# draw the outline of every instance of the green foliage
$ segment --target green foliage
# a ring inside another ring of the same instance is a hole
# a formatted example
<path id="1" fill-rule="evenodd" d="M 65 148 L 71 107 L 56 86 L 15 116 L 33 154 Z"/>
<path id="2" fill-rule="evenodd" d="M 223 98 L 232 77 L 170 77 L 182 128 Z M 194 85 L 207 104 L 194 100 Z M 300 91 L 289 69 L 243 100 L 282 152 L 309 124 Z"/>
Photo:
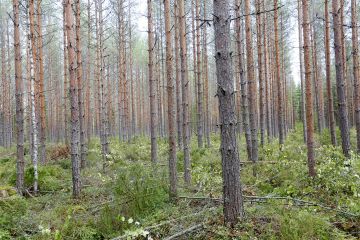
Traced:
<path id="1" fill-rule="evenodd" d="M 46 165 L 44 166 L 38 166 L 38 173 L 39 189 L 42 191 L 55 191 L 63 189 L 63 180 L 64 176 L 69 176 L 69 172 L 67 173 L 65 172 L 63 168 L 57 165 Z M 28 188 L 32 187 L 34 182 L 34 168 L 31 166 L 25 170 L 25 176 L 24 174 L 25 182 L 25 186 Z M 10 184 L 15 185 L 16 179 L 16 175 L 15 168 L 14 170 L 11 177 L 9 181 Z"/>
<path id="2" fill-rule="evenodd" d="M 331 225 L 328 218 L 322 214 L 313 211 L 313 209 L 298 209 L 285 207 L 275 204 L 270 204 L 252 207 L 248 209 L 252 217 L 247 219 L 238 225 L 239 234 L 241 239 L 288 240 L 297 240 L 320 239 L 328 240 L 333 239 L 350 239 L 346 234 L 342 233 Z M 220 233 L 225 230 L 220 229 Z"/>
<path id="3" fill-rule="evenodd" d="M 164 173 L 159 169 L 154 169 L 150 166 L 146 166 L 140 163 L 133 163 L 126 168 L 126 170 L 119 170 L 118 177 L 115 188 L 115 192 L 117 199 L 122 206 L 122 211 L 128 216 L 143 216 L 149 212 L 153 211 L 156 208 L 161 206 L 168 198 L 168 182 Z"/>
<path id="4" fill-rule="evenodd" d="M 0 199 L 0 235 L 0 239 L 9 239 L 11 238 L 6 238 L 10 235 L 15 235 L 19 234 L 19 229 L 16 227 L 21 218 L 24 216 L 27 210 L 27 204 L 26 200 L 15 195 L 15 196 L 10 197 L 5 199 Z"/>

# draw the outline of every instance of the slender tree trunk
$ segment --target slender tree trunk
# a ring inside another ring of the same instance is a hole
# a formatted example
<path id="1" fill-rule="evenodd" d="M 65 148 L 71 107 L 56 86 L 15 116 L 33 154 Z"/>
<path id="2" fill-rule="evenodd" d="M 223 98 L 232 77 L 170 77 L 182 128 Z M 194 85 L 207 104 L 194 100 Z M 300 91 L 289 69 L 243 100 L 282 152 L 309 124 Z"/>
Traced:
<path id="1" fill-rule="evenodd" d="M 24 169 L 25 165 L 24 158 L 24 119 L 23 96 L 23 82 L 22 75 L 21 56 L 21 52 L 19 22 L 19 0 L 13 0 L 13 12 L 14 34 L 15 67 L 15 71 L 16 105 L 16 112 L 17 150 L 17 170 L 16 187 L 19 195 L 24 195 Z"/>
<path id="2" fill-rule="evenodd" d="M 263 54 L 261 34 L 263 29 L 262 28 L 262 20 L 260 14 L 256 14 L 257 35 L 257 47 L 258 59 L 257 57 L 258 65 L 258 70 L 259 88 L 260 94 L 259 92 L 260 110 L 260 143 L 262 147 L 264 145 L 265 137 L 265 112 L 264 91 L 264 81 L 265 81 L 264 77 L 263 58 Z M 256 12 L 260 13 L 261 11 L 261 5 L 260 0 L 256 0 Z"/>
<path id="3" fill-rule="evenodd" d="M 282 79 L 280 71 L 280 58 L 278 28 L 278 13 L 277 9 L 278 5 L 278 0 L 274 0 L 274 27 L 275 49 L 275 54 L 276 68 L 277 88 L 278 94 L 277 92 L 278 102 L 278 111 L 277 113 L 278 117 L 279 139 L 280 149 L 284 142 L 284 105 L 283 92 L 283 88 Z"/>
<path id="4" fill-rule="evenodd" d="M 304 73 L 303 54 L 303 45 L 302 43 L 303 41 L 301 25 L 302 24 L 301 11 L 301 6 L 300 4 L 301 0 L 298 0 L 298 23 L 299 43 L 299 47 L 300 71 L 300 75 L 301 83 L 300 81 L 301 93 L 301 106 L 300 106 L 303 125 L 303 133 L 304 141 L 306 144 L 307 134 L 307 128 L 305 104 L 305 92 Z"/>
<path id="5" fill-rule="evenodd" d="M 147 0 L 148 14 L 148 49 L 149 53 L 148 74 L 149 84 L 150 106 L 150 126 L 151 148 L 151 159 L 154 164 L 156 164 L 158 160 L 157 157 L 157 148 L 156 131 L 157 125 L 156 127 L 157 122 L 156 103 L 156 81 L 153 74 L 153 54 L 155 45 L 154 44 L 153 20 L 153 11 L 152 0 Z"/>
<path id="6" fill-rule="evenodd" d="M 267 13 L 263 14 L 263 36 L 264 56 L 264 73 L 265 83 L 264 81 L 265 87 L 265 109 L 267 138 L 267 141 L 270 142 L 271 128 L 270 104 L 269 93 L 269 91 L 270 77 L 268 65 L 269 67 L 269 59 L 267 34 Z M 264 10 L 265 8 L 265 1 L 263 1 L 262 6 Z"/>
<path id="7" fill-rule="evenodd" d="M 34 0 L 29 0 L 29 8 L 30 30 L 30 34 L 31 46 L 30 50 L 31 54 L 30 62 L 31 66 L 31 95 L 32 112 L 31 114 L 33 134 L 32 138 L 33 144 L 33 154 L 32 158 L 34 170 L 34 181 L 33 185 L 35 194 L 37 194 L 38 190 L 38 159 L 39 155 L 38 150 L 39 152 L 38 140 L 39 136 L 38 135 L 38 116 L 37 105 L 38 101 L 37 100 L 38 86 L 36 78 L 37 75 L 36 72 L 37 69 L 35 65 L 37 57 L 37 48 L 35 32 L 35 19 Z"/>
<path id="8" fill-rule="evenodd" d="M 191 180 L 191 174 L 190 151 L 190 144 L 189 111 L 189 85 L 187 69 L 187 59 L 186 36 L 186 27 L 185 16 L 184 1 L 178 0 L 179 11 L 180 39 L 180 44 L 181 66 L 182 93 L 183 111 L 183 138 L 184 160 L 184 173 L 185 183 L 190 186 Z"/>
<path id="9" fill-rule="evenodd" d="M 334 112 L 333 100 L 331 84 L 331 71 L 330 44 L 330 23 L 328 5 L 330 0 L 325 0 L 325 51 L 326 73 L 327 94 L 328 102 L 328 106 L 329 124 L 331 139 L 332 144 L 335 146 L 337 145 L 336 132 L 335 126 L 336 127 Z"/>
<path id="10" fill-rule="evenodd" d="M 39 50 L 37 61 L 38 61 L 39 71 L 39 94 L 38 99 L 39 97 L 40 113 L 40 124 L 39 133 L 40 147 L 39 151 L 40 157 L 40 161 L 43 165 L 44 164 L 46 160 L 46 147 L 45 143 L 46 139 L 46 115 L 45 106 L 44 83 L 44 76 L 43 53 L 43 47 L 42 24 L 42 17 L 41 0 L 37 0 L 37 36 L 38 34 L 37 42 L 38 52 Z"/>
<path id="11" fill-rule="evenodd" d="M 209 147 L 211 146 L 210 135 L 210 119 L 209 98 L 209 74 L 208 65 L 207 36 L 207 24 L 203 24 L 203 56 L 204 54 L 203 61 L 203 65 L 204 75 L 203 73 L 204 79 L 204 90 L 205 110 L 205 117 L 204 115 L 205 121 L 205 130 L 206 146 Z M 207 3 L 208 2 L 204 1 L 203 12 L 204 10 L 204 18 L 206 18 L 207 14 Z"/>
<path id="12" fill-rule="evenodd" d="M 86 97 L 85 101 L 86 103 L 86 107 L 87 133 L 87 144 L 89 144 L 90 139 L 91 135 L 92 117 L 90 106 L 90 98 L 91 84 L 90 80 L 91 64 L 90 66 L 91 60 L 91 32 L 91 12 L 90 14 L 91 9 L 90 0 L 88 0 L 87 7 L 88 28 L 87 35 L 87 53 L 86 74 Z M 84 162 L 81 162 L 81 168 L 85 168 L 86 164 L 86 161 L 82 161 Z M 87 157 L 85 156 L 84 160 Z"/>
<path id="13" fill-rule="evenodd" d="M 242 26 L 240 16 L 241 15 L 240 0 L 235 0 L 236 2 L 236 28 L 236 33 L 237 39 L 236 37 L 237 44 L 239 72 L 241 89 L 241 96 L 243 127 L 246 141 L 247 153 L 248 159 L 251 160 L 252 148 L 250 128 L 249 122 L 248 99 L 247 94 L 248 90 L 247 82 L 243 65 L 243 53 L 241 45 L 242 45 L 242 39 L 243 39 L 241 35 L 242 31 L 241 26 Z"/>
<path id="14" fill-rule="evenodd" d="M 198 115 L 197 120 L 197 125 L 198 143 L 198 147 L 201 148 L 203 147 L 203 91 L 201 71 L 201 63 L 200 42 L 200 4 L 199 0 L 196 0 L 196 36 L 197 62 L 196 67 L 197 65 L 197 72 L 196 70 L 197 78 L 197 111 Z"/>
<path id="15" fill-rule="evenodd" d="M 76 70 L 77 78 L 77 86 L 79 118 L 80 143 L 80 166 L 83 168 L 85 165 L 86 157 L 85 140 L 84 119 L 83 100 L 82 93 L 83 87 L 82 64 L 81 45 L 80 26 L 81 28 L 80 21 L 81 17 L 80 0 L 76 0 L 76 52 L 77 66 Z"/>
<path id="16" fill-rule="evenodd" d="M 249 99 L 249 108 L 251 136 L 251 161 L 257 162 L 258 158 L 258 153 L 257 120 L 257 86 L 255 78 L 254 62 L 253 55 L 253 46 L 252 48 L 253 41 L 252 39 L 251 20 L 250 0 L 245 0 L 245 26 L 246 34 L 247 70 L 247 78 L 249 85 L 248 89 Z"/>
<path id="17" fill-rule="evenodd" d="M 332 8 L 334 36 L 335 61 L 336 75 L 337 94 L 339 113 L 339 122 L 341 134 L 342 142 L 342 148 L 343 152 L 346 157 L 350 157 L 350 142 L 349 129 L 347 108 L 345 91 L 344 70 L 341 40 L 342 36 L 341 31 L 342 25 L 340 20 L 341 10 L 339 6 L 339 0 L 332 0 Z"/>
<path id="18" fill-rule="evenodd" d="M 179 53 L 180 55 L 179 48 L 180 50 L 179 31 L 179 15 L 178 2 L 179 1 L 175 0 L 174 4 L 175 6 L 175 37 L 174 42 L 175 40 L 175 61 L 176 71 L 175 69 L 176 75 L 176 92 L 177 114 L 176 119 L 177 117 L 177 135 L 178 147 L 181 151 L 183 148 L 183 144 L 182 146 L 183 141 L 182 128 L 182 106 L 181 85 L 180 64 L 179 62 L 180 58 Z"/>
<path id="19" fill-rule="evenodd" d="M 310 42 L 310 30 L 309 7 L 309 0 L 302 0 L 303 24 L 303 29 L 304 51 L 305 74 L 306 94 L 306 110 L 307 132 L 307 148 L 309 175 L 313 178 L 316 174 L 315 168 L 314 149 L 314 137 L 313 107 L 311 76 L 310 47 L 311 49 Z"/>
<path id="20" fill-rule="evenodd" d="M 355 102 L 354 100 L 355 110 L 356 133 L 357 135 L 357 152 L 360 153 L 360 68 L 359 51 L 358 26 L 357 4 L 356 0 L 351 0 L 351 14 L 352 36 L 352 42 L 353 62 L 353 66 L 354 84 Z"/>
<path id="21" fill-rule="evenodd" d="M 219 98 L 220 129 L 221 133 L 221 146 L 222 166 L 223 188 L 223 206 L 225 224 L 234 226 L 238 221 L 244 217 L 242 193 L 240 178 L 240 166 L 236 132 L 235 98 L 233 79 L 230 30 L 230 5 L 228 0 L 220 1 L 216 0 L 214 3 L 214 18 L 215 40 L 215 51 L 217 82 L 217 94 Z"/>
<path id="22" fill-rule="evenodd" d="M 170 192 L 170 198 L 174 200 L 177 195 L 177 173 L 176 164 L 176 134 L 175 127 L 176 129 L 175 114 L 175 91 L 173 73 L 173 65 L 172 42 L 171 29 L 170 0 L 164 0 L 165 20 L 166 44 L 166 67 L 167 81 L 168 103 L 168 120 L 169 142 L 169 158 Z"/>
<path id="23" fill-rule="evenodd" d="M 64 111 L 63 113 L 64 117 L 64 135 L 65 143 L 68 144 L 68 139 L 69 141 L 68 134 L 68 112 L 67 108 L 68 104 L 68 77 L 67 60 L 67 56 L 66 52 L 67 46 L 66 34 L 65 17 L 65 6 L 63 9 L 63 43 L 64 41 L 63 49 L 64 57 L 63 62 L 64 70 L 63 68 L 64 74 L 64 80 L 63 85 L 64 83 L 63 90 L 64 90 L 63 97 L 64 98 L 63 101 L 64 107 L 63 105 Z"/>
<path id="24" fill-rule="evenodd" d="M 80 194 L 81 188 L 79 158 L 79 144 L 80 139 L 79 126 L 79 115 L 78 94 L 77 90 L 76 67 L 76 52 L 74 47 L 76 46 L 76 41 L 74 35 L 74 29 L 73 13 L 72 9 L 73 1 L 71 0 L 64 0 L 65 14 L 65 22 L 67 39 L 68 45 L 67 50 L 69 63 L 70 91 L 69 91 L 71 111 L 71 150 L 72 170 L 73 192 L 73 197 L 78 198 Z"/>

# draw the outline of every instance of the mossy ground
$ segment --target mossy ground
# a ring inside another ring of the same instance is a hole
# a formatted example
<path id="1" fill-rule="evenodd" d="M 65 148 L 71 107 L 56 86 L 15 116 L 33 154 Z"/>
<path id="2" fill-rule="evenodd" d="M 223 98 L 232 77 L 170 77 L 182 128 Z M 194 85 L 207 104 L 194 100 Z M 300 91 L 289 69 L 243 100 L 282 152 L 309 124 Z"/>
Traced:
<path id="1" fill-rule="evenodd" d="M 38 196 L 21 198 L 13 194 L 0 199 L 0 239 L 109 239 L 122 235 L 128 235 L 124 239 L 142 239 L 147 235 L 155 239 L 162 239 L 175 233 L 200 223 L 204 223 L 204 227 L 187 235 L 182 239 L 342 239 L 357 239 L 360 235 L 360 219 L 349 214 L 360 215 L 360 157 L 354 153 L 349 160 L 344 158 L 339 147 L 331 147 L 328 131 L 316 136 L 316 157 L 318 178 L 310 179 L 307 174 L 306 151 L 299 124 L 295 131 L 289 133 L 286 142 L 281 152 L 276 139 L 260 148 L 260 162 L 256 167 L 257 176 L 253 177 L 253 166 L 248 164 L 242 165 L 241 176 L 243 184 L 243 194 L 247 196 L 267 196 L 271 198 L 265 201 L 257 202 L 246 201 L 245 206 L 246 218 L 233 229 L 228 229 L 222 225 L 222 206 L 217 202 L 209 199 L 221 198 L 221 162 L 219 150 L 220 141 L 218 136 L 212 135 L 212 147 L 197 149 L 195 135 L 191 144 L 192 174 L 192 186 L 188 188 L 184 187 L 182 153 L 178 152 L 179 201 L 175 204 L 168 200 L 167 159 L 167 145 L 165 140 L 159 140 L 159 161 L 157 169 L 153 168 L 150 159 L 150 141 L 144 137 L 136 137 L 130 142 L 122 143 L 115 139 L 111 139 L 111 152 L 104 173 L 98 140 L 94 139 L 90 142 L 87 166 L 81 173 L 83 188 L 81 198 L 77 200 L 71 199 L 71 164 L 68 158 L 63 159 L 58 156 L 39 168 L 39 180 L 40 192 Z M 0 189 L 11 192 L 15 181 L 15 148 L 7 149 L 0 149 Z M 30 157 L 26 154 L 26 185 L 30 190 L 33 179 Z M 311 206 L 286 199 L 271 199 L 275 196 L 314 202 L 323 206 Z M 247 161 L 243 136 L 239 141 L 241 161 Z M 48 148 L 48 154 L 64 146 L 51 144 Z M 352 137 L 353 147 L 356 140 Z"/>

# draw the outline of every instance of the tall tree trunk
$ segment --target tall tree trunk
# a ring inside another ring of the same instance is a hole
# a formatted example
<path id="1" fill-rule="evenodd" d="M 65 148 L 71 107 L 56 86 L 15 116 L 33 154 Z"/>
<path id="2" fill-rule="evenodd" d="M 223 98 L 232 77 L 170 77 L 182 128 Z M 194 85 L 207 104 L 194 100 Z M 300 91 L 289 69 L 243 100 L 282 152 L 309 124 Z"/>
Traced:
<path id="1" fill-rule="evenodd" d="M 16 112 L 17 150 L 17 168 L 16 187 L 19 195 L 24 195 L 24 169 L 25 165 L 24 158 L 24 120 L 23 97 L 23 82 L 22 75 L 21 56 L 21 52 L 19 22 L 19 0 L 13 0 L 13 13 L 14 33 L 15 69 L 16 106 Z"/>
<path id="2" fill-rule="evenodd" d="M 85 137 L 84 120 L 83 99 L 82 95 L 83 85 L 82 66 L 81 43 L 80 29 L 81 25 L 81 17 L 80 0 L 76 0 L 76 51 L 77 67 L 76 71 L 77 77 L 78 102 L 79 118 L 80 143 L 80 166 L 83 168 L 85 165 L 86 158 Z"/>
<path id="3" fill-rule="evenodd" d="M 278 123 L 279 139 L 280 149 L 284 142 L 284 105 L 283 92 L 283 88 L 282 79 L 280 71 L 280 58 L 278 28 L 278 0 L 274 0 L 274 28 L 275 48 L 275 52 L 276 70 L 277 86 L 278 108 L 278 113 L 277 111 L 278 119 Z"/>
<path id="4" fill-rule="evenodd" d="M 240 166 L 236 132 L 235 98 L 233 79 L 230 30 L 230 5 L 228 0 L 220 1 L 216 0 L 214 3 L 214 19 L 215 41 L 215 57 L 216 61 L 217 89 L 217 93 L 219 100 L 219 105 L 221 140 L 222 171 L 223 183 L 223 206 L 225 224 L 234 226 L 238 221 L 244 217 L 242 193 L 240 178 Z"/>
<path id="5" fill-rule="evenodd" d="M 179 15 L 178 2 L 179 1 L 175 0 L 174 4 L 175 8 L 174 10 L 175 12 L 175 26 L 174 24 L 175 30 L 175 61 L 176 71 L 175 69 L 176 75 L 176 91 L 177 117 L 176 115 L 177 121 L 177 135 L 178 147 L 181 151 L 183 147 L 182 142 L 183 144 L 182 125 L 182 106 L 181 85 L 180 65 L 179 60 L 180 56 L 179 48 L 180 50 L 179 31 Z"/>
<path id="6" fill-rule="evenodd" d="M 341 40 L 342 36 L 341 31 L 342 25 L 340 19 L 341 11 L 343 11 L 339 6 L 339 0 L 333 0 L 332 3 L 333 27 L 334 33 L 334 38 L 335 60 L 336 76 L 337 94 L 339 113 L 339 123 L 341 134 L 342 144 L 342 148 L 343 152 L 346 157 L 350 157 L 350 142 L 349 129 L 347 108 L 346 99 L 344 75 L 344 70 Z"/>
<path id="7" fill-rule="evenodd" d="M 263 55 L 262 43 L 261 34 L 263 29 L 262 28 L 262 20 L 260 15 L 261 9 L 261 5 L 260 0 L 256 0 L 256 11 L 258 14 L 256 15 L 257 35 L 257 47 L 258 59 L 257 57 L 258 65 L 258 71 L 259 87 L 260 115 L 260 143 L 262 147 L 264 145 L 265 135 L 265 112 L 264 91 L 264 80 Z"/>
<path id="8" fill-rule="evenodd" d="M 204 75 L 203 73 L 204 79 L 204 90 L 205 110 L 205 117 L 204 115 L 205 121 L 205 130 L 206 146 L 209 147 L 211 146 L 210 135 L 210 119 L 209 98 L 209 72 L 208 65 L 207 36 L 207 24 L 203 24 L 203 56 L 204 54 L 203 61 L 203 67 Z M 204 18 L 206 18 L 207 14 L 207 3 L 208 2 L 204 1 L 203 12 L 204 10 Z"/>
<path id="9" fill-rule="evenodd" d="M 87 144 L 89 144 L 90 138 L 91 136 L 92 116 L 90 108 L 90 98 L 91 84 L 90 79 L 91 65 L 90 67 L 91 59 L 91 31 L 91 9 L 90 0 L 88 0 L 87 7 L 88 28 L 87 35 L 87 53 L 86 74 L 86 97 L 85 101 L 86 105 L 86 116 L 87 124 L 86 122 L 87 132 Z M 81 162 L 81 168 L 85 168 L 86 165 L 86 161 L 82 161 L 84 162 Z M 84 160 L 87 157 L 85 156 Z"/>
<path id="10" fill-rule="evenodd" d="M 38 61 L 39 71 L 39 93 L 40 117 L 40 126 L 39 130 L 40 138 L 39 136 L 40 143 L 40 147 L 39 152 L 40 156 L 40 161 L 43 165 L 44 164 L 46 160 L 46 147 L 45 143 L 46 139 L 46 117 L 45 106 L 44 83 L 44 75 L 43 52 L 43 47 L 42 24 L 42 17 L 41 0 L 37 0 L 37 30 L 36 30 L 38 35 L 37 42 L 38 52 L 39 50 L 37 61 Z"/>
<path id="11" fill-rule="evenodd" d="M 243 127 L 245 135 L 247 151 L 248 160 L 251 160 L 252 148 L 250 128 L 249 122 L 248 99 L 247 95 L 248 89 L 247 91 L 248 86 L 245 74 L 243 63 L 242 38 L 243 39 L 241 35 L 242 31 L 241 27 L 242 25 L 240 16 L 241 16 L 240 0 L 235 0 L 236 2 L 236 36 L 238 56 L 238 64 L 240 80 L 241 90 L 242 117 L 243 121 Z"/>
<path id="12" fill-rule="evenodd" d="M 316 174 L 315 168 L 314 149 L 314 137 L 313 106 L 312 89 L 311 78 L 311 74 L 310 50 L 311 46 L 310 41 L 310 30 L 309 7 L 309 0 L 302 0 L 303 24 L 303 29 L 304 51 L 305 74 L 306 94 L 306 110 L 307 132 L 307 148 L 309 175 L 313 178 Z"/>
<path id="13" fill-rule="evenodd" d="M 157 122 L 156 103 L 156 81 L 153 74 L 153 61 L 155 42 L 154 44 L 153 15 L 153 11 L 152 0 L 147 0 L 148 14 L 148 48 L 149 54 L 148 52 L 149 57 L 148 68 L 149 89 L 150 101 L 150 126 L 151 148 L 151 158 L 152 162 L 156 164 L 158 160 L 157 157 L 157 146 L 156 131 L 157 125 L 156 127 Z"/>
<path id="14" fill-rule="evenodd" d="M 177 185 L 176 152 L 176 134 L 175 129 L 176 125 L 175 118 L 175 91 L 173 73 L 173 65 L 172 42 L 171 29 L 170 0 L 164 0 L 165 20 L 166 44 L 166 67 L 167 81 L 168 103 L 168 120 L 169 142 L 169 158 L 170 192 L 170 199 L 176 199 L 177 193 Z"/>
<path id="15" fill-rule="evenodd" d="M 187 64 L 187 58 L 186 35 L 186 24 L 185 20 L 186 18 L 185 14 L 184 1 L 178 0 L 179 12 L 180 20 L 179 18 L 180 32 L 180 44 L 181 66 L 182 93 L 183 111 L 183 138 L 184 160 L 184 173 L 185 183 L 190 186 L 191 180 L 191 174 L 190 151 L 190 144 L 189 111 L 189 85 L 187 69 L 188 69 Z"/>
<path id="16" fill-rule="evenodd" d="M 32 125 L 33 135 L 32 133 L 33 150 L 33 154 L 32 158 L 34 170 L 34 181 L 33 185 L 35 194 L 37 194 L 38 190 L 38 159 L 39 155 L 38 150 L 39 152 L 38 140 L 39 136 L 38 135 L 38 117 L 39 119 L 37 108 L 37 102 L 38 104 L 37 98 L 38 86 L 36 78 L 37 67 L 35 65 L 37 57 L 37 48 L 35 32 L 35 19 L 34 0 L 29 0 L 29 11 L 30 29 L 31 49 L 30 47 L 31 56 L 30 60 L 31 70 L 31 101 L 32 109 L 31 113 Z"/>
<path id="17" fill-rule="evenodd" d="M 357 4 L 356 0 L 351 0 L 351 14 L 352 36 L 352 42 L 353 64 L 354 86 L 355 99 L 354 103 L 355 107 L 355 120 L 356 124 L 357 144 L 357 152 L 360 153 L 360 71 L 359 48 L 358 30 L 357 9 Z"/>
<path id="18" fill-rule="evenodd" d="M 197 65 L 196 63 L 197 68 L 196 72 L 197 76 L 197 101 L 198 99 L 197 106 L 197 125 L 198 143 L 198 147 L 201 148 L 203 147 L 203 94 L 202 78 L 201 73 L 201 62 L 200 41 L 200 4 L 199 0 L 196 0 L 196 43 L 197 55 L 196 60 L 197 58 Z"/>
<path id="19" fill-rule="evenodd" d="M 73 26 L 74 26 L 72 6 L 74 2 L 71 0 L 64 0 L 65 14 L 65 22 L 67 39 L 68 45 L 67 49 L 69 64 L 69 72 L 70 88 L 69 93 L 70 99 L 71 121 L 71 152 L 72 170 L 73 192 L 73 198 L 79 198 L 81 188 L 79 158 L 79 142 L 80 138 L 79 127 L 79 110 L 78 99 L 76 72 L 76 53 L 75 49 L 76 43 L 74 35 L 74 31 Z"/>
<path id="20" fill-rule="evenodd" d="M 66 32 L 65 19 L 65 6 L 63 9 L 63 56 L 64 54 L 63 63 L 64 78 L 63 85 L 64 83 L 63 89 L 64 93 L 63 94 L 63 105 L 64 113 L 63 111 L 64 119 L 64 135 L 65 143 L 67 146 L 69 138 L 68 135 L 68 112 L 67 108 L 68 104 L 68 77 L 67 60 L 67 56 L 66 52 L 67 46 Z"/>
<path id="21" fill-rule="evenodd" d="M 326 73 L 327 94 L 328 102 L 328 106 L 329 124 L 331 139 L 332 145 L 336 146 L 337 144 L 336 135 L 334 110 L 331 83 L 331 71 L 330 44 L 330 23 L 328 5 L 330 0 L 325 0 L 325 51 Z"/>
<path id="22" fill-rule="evenodd" d="M 251 161 L 257 162 L 258 158 L 258 148 L 257 125 L 257 86 L 255 76 L 253 50 L 252 44 L 253 44 L 252 36 L 251 23 L 251 9 L 250 0 L 245 0 L 245 25 L 246 35 L 247 71 L 247 78 L 249 86 L 248 85 L 249 105 L 251 137 Z"/>
<path id="23" fill-rule="evenodd" d="M 270 105 L 269 93 L 270 87 L 270 72 L 268 67 L 269 65 L 269 59 L 267 33 L 267 13 L 263 14 L 263 36 L 264 56 L 264 73 L 265 83 L 264 81 L 265 87 L 265 109 L 266 123 L 267 137 L 267 141 L 270 142 L 271 130 L 271 126 Z M 262 6 L 264 10 L 265 8 L 265 1 L 263 1 Z"/>

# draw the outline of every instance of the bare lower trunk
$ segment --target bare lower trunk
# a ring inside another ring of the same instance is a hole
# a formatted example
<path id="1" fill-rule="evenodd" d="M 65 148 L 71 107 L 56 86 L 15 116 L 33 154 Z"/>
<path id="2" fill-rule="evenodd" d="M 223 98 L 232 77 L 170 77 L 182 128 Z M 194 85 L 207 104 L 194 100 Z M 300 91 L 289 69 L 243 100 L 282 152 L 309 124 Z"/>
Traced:
<path id="1" fill-rule="evenodd" d="M 355 98 L 354 102 L 355 110 L 355 120 L 356 124 L 357 142 L 357 152 L 360 153 L 360 68 L 359 51 L 358 28 L 357 11 L 357 2 L 356 0 L 352 0 L 351 3 L 351 10 L 352 22 L 351 20 L 352 28 L 352 37 L 353 59 L 353 66 L 354 84 L 354 88 Z"/>
<path id="2" fill-rule="evenodd" d="M 350 142 L 349 129 L 347 108 L 345 90 L 344 71 L 343 73 L 344 68 L 343 61 L 341 40 L 342 36 L 341 32 L 342 24 L 341 26 L 340 15 L 342 10 L 339 6 L 339 0 L 332 0 L 332 6 L 334 38 L 335 59 L 336 77 L 337 93 L 339 113 L 339 124 L 341 133 L 342 143 L 342 149 L 345 156 L 348 157 L 350 156 Z"/>
<path id="3" fill-rule="evenodd" d="M 19 23 L 19 0 L 13 0 L 14 34 L 14 47 L 15 55 L 14 53 L 15 61 L 15 71 L 16 105 L 16 114 L 17 148 L 17 163 L 16 186 L 19 195 L 24 195 L 24 169 L 25 165 L 24 158 L 24 120 L 23 97 L 23 81 L 22 77 L 21 54 L 20 36 Z"/>
<path id="4" fill-rule="evenodd" d="M 230 6 L 229 1 L 214 1 L 214 18 L 215 40 L 215 56 L 216 62 L 217 86 L 217 94 L 219 98 L 219 109 L 220 125 L 222 166 L 223 188 L 223 206 L 225 224 L 233 226 L 244 216 L 242 193 L 240 178 L 240 166 L 236 132 L 235 98 L 233 79 L 230 30 Z"/>
<path id="5" fill-rule="evenodd" d="M 180 44 L 181 66 L 182 92 L 183 114 L 183 138 L 184 160 L 184 173 L 185 183 L 190 186 L 191 180 L 191 174 L 190 151 L 190 144 L 189 111 L 189 85 L 187 69 L 187 59 L 186 36 L 186 25 L 185 18 L 186 20 L 184 5 L 184 1 L 178 0 L 179 12 L 180 19 L 179 23 L 180 27 Z"/>
<path id="6" fill-rule="evenodd" d="M 331 86 L 331 71 L 330 60 L 331 62 L 330 55 L 330 26 L 329 11 L 328 7 L 329 3 L 330 0 L 325 0 L 325 53 L 326 75 L 326 84 L 327 92 L 328 104 L 329 124 L 331 139 L 331 141 L 332 145 L 336 146 L 336 136 L 335 123 L 334 108 L 332 91 Z"/>
<path id="7" fill-rule="evenodd" d="M 301 0 L 298 0 L 298 23 L 299 43 L 299 49 L 300 75 L 301 83 L 300 81 L 301 93 L 301 107 L 300 105 L 301 112 L 301 116 L 303 124 L 303 134 L 305 144 L 307 140 L 307 126 L 305 108 L 305 92 L 304 73 L 303 54 L 303 46 L 302 42 L 303 42 L 302 36 L 301 23 L 302 25 L 301 10 L 301 6 L 300 4 Z"/>
<path id="8" fill-rule="evenodd" d="M 80 163 L 81 167 L 85 166 L 86 155 L 85 140 L 84 116 L 83 100 L 82 93 L 83 88 L 82 63 L 81 47 L 80 30 L 81 9 L 80 8 L 80 0 L 76 0 L 76 48 L 77 67 L 76 71 L 77 75 L 77 86 L 79 116 L 79 120 L 80 142 Z"/>
<path id="9" fill-rule="evenodd" d="M 174 8 L 175 14 L 175 40 L 174 38 L 175 44 L 175 53 L 176 79 L 176 99 L 177 111 L 176 115 L 177 121 L 177 135 L 178 147 L 181 151 L 183 147 L 182 142 L 183 137 L 182 132 L 182 107 L 181 86 L 181 81 L 179 57 L 179 50 L 180 46 L 179 35 L 179 15 L 178 4 L 176 0 L 174 4 L 175 6 L 175 10 Z"/>
<path id="10" fill-rule="evenodd" d="M 284 108 L 283 89 L 283 85 L 280 68 L 280 58 L 278 28 L 278 13 L 277 9 L 278 5 L 278 0 L 274 0 L 274 23 L 275 51 L 276 71 L 277 85 L 278 107 L 278 113 L 277 111 L 278 119 L 278 125 L 279 139 L 280 149 L 284 142 Z"/>
<path id="11" fill-rule="evenodd" d="M 170 0 L 164 0 L 165 18 L 166 45 L 166 68 L 168 100 L 168 119 L 169 141 L 169 164 L 170 192 L 170 196 L 172 199 L 176 199 L 177 193 L 177 185 L 176 152 L 176 133 L 175 129 L 176 125 L 175 118 L 175 91 L 173 73 L 173 61 L 171 33 Z"/>
<path id="12" fill-rule="evenodd" d="M 73 1 L 71 0 L 64 0 L 65 14 L 65 21 L 67 37 L 68 47 L 68 51 L 67 51 L 69 63 L 69 71 L 70 89 L 69 93 L 70 99 L 71 123 L 71 151 L 72 171 L 73 193 L 73 197 L 78 198 L 80 194 L 81 186 L 80 178 L 79 153 L 79 142 L 80 138 L 79 127 L 79 114 L 77 94 L 78 94 L 76 86 L 77 86 L 76 77 L 76 56 L 75 49 L 76 43 L 73 28 L 74 24 L 73 19 L 73 13 L 72 9 Z"/>
<path id="13" fill-rule="evenodd" d="M 253 50 L 252 43 L 253 45 L 251 26 L 250 4 L 250 0 L 245 0 L 245 26 L 246 36 L 247 70 L 248 89 L 249 101 L 249 114 L 251 134 L 251 161 L 257 162 L 258 158 L 258 147 L 257 126 L 257 85 L 255 77 L 254 61 L 253 56 Z"/>
<path id="14" fill-rule="evenodd" d="M 153 10 L 152 4 L 152 0 L 147 0 L 148 12 L 148 44 L 149 58 L 148 69 L 149 73 L 148 74 L 149 83 L 150 91 L 149 89 L 150 101 L 150 126 L 151 148 L 151 159 L 153 163 L 157 163 L 157 149 L 156 130 L 157 126 L 156 101 L 156 81 L 153 75 L 153 62 L 154 40 L 153 23 L 152 8 Z"/>
<path id="15" fill-rule="evenodd" d="M 306 94 L 306 110 L 307 132 L 307 148 L 309 176 L 314 177 L 316 174 L 315 168 L 314 149 L 314 140 L 313 133 L 314 135 L 313 116 L 313 106 L 311 76 L 310 47 L 311 49 L 310 42 L 310 30 L 309 7 L 309 0 L 302 0 L 303 24 L 304 51 L 305 74 Z"/>
<path id="16" fill-rule="evenodd" d="M 252 147 L 249 122 L 248 101 L 247 93 L 248 91 L 248 86 L 243 65 L 243 55 L 242 44 L 241 40 L 244 39 L 241 37 L 242 31 L 241 27 L 242 25 L 240 18 L 241 13 L 240 10 L 240 0 L 236 0 L 236 28 L 237 44 L 239 72 L 240 79 L 241 95 L 242 113 L 243 127 L 245 135 L 247 151 L 248 160 L 251 160 L 252 148 Z"/>

